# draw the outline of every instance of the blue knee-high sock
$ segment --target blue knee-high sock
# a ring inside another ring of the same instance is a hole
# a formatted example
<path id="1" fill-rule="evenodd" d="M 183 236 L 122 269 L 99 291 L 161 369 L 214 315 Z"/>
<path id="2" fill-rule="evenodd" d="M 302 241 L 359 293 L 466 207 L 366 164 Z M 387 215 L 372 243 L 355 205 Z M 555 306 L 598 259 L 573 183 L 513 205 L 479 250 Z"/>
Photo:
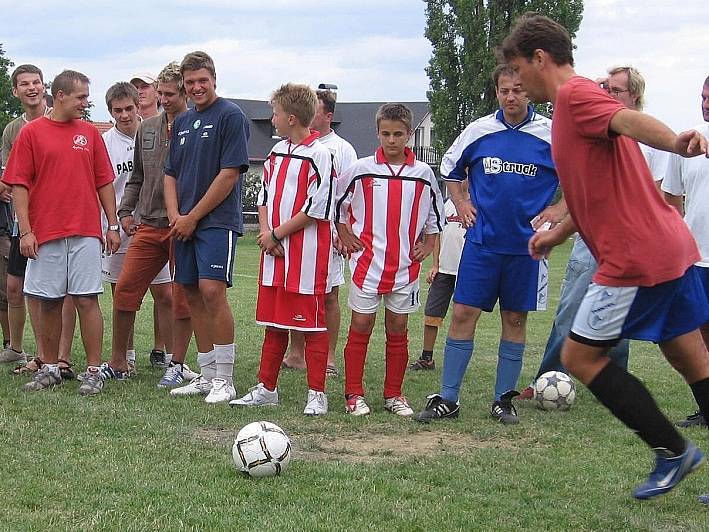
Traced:
<path id="1" fill-rule="evenodd" d="M 455 340 L 447 337 L 445 344 L 440 396 L 444 399 L 450 401 L 458 401 L 459 392 L 465 372 L 473 354 L 474 344 L 473 340 Z"/>
<path id="2" fill-rule="evenodd" d="M 523 355 L 525 348 L 525 344 L 501 340 L 499 346 L 497 372 L 495 387 L 495 401 L 500 400 L 500 397 L 506 392 L 515 389 L 521 372 Z"/>

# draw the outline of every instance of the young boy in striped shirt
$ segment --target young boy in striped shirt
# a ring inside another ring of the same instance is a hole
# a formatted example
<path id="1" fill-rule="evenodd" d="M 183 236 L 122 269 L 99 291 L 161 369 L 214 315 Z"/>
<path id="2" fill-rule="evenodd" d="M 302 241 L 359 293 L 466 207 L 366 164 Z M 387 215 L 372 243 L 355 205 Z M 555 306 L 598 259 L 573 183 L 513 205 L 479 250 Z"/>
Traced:
<path id="1" fill-rule="evenodd" d="M 283 140 L 276 144 L 265 161 L 263 182 L 258 201 L 260 231 L 257 242 L 262 251 L 256 314 L 256 322 L 266 327 L 257 385 L 242 398 L 229 402 L 233 406 L 261 406 L 278 404 L 277 380 L 289 340 L 289 329 L 305 332 L 305 356 L 309 389 L 304 415 L 325 415 L 328 409 L 325 387 L 328 343 L 325 315 L 325 295 L 330 289 L 329 269 L 333 251 L 331 224 L 334 198 L 331 152 L 317 140 L 319 133 L 308 128 L 316 111 L 317 97 L 314 91 L 305 85 L 285 84 L 275 91 L 271 100 L 273 110 L 272 123 Z"/>
<path id="2" fill-rule="evenodd" d="M 420 264 L 431 252 L 445 221 L 442 198 L 433 172 L 427 164 L 417 161 L 411 149 L 406 146 L 412 132 L 413 113 L 405 106 L 396 102 L 381 106 L 376 115 L 377 134 L 381 145 L 373 156 L 360 159 L 337 180 L 336 222 L 338 234 L 350 257 L 350 268 L 352 275 L 348 301 L 352 314 L 347 343 L 344 351 L 346 412 L 358 416 L 369 414 L 370 409 L 364 399 L 363 376 L 368 345 L 379 304 L 383 299 L 385 307 L 386 353 L 386 370 L 384 386 L 384 408 L 398 415 L 411 416 L 413 412 L 401 390 L 408 361 L 408 344 L 407 327 L 408 315 L 419 308 L 419 282 Z"/>

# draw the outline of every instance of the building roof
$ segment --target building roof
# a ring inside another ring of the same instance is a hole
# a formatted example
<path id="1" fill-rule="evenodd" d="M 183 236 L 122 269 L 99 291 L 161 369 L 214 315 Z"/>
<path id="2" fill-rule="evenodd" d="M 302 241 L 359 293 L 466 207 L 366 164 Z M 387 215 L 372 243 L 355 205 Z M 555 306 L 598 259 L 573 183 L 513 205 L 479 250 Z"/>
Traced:
<path id="1" fill-rule="evenodd" d="M 96 126 L 100 133 L 102 134 L 114 127 L 114 124 L 110 122 L 90 122 L 95 126 Z"/>
<path id="2" fill-rule="evenodd" d="M 377 109 L 385 102 L 338 102 L 333 120 L 332 127 L 338 134 L 351 143 L 360 157 L 372 154 L 378 145 L 374 120 Z M 248 148 L 249 156 L 252 161 L 263 161 L 279 138 L 272 138 L 273 130 L 271 124 L 271 107 L 268 101 L 240 99 L 229 99 L 240 106 L 245 115 L 250 119 L 250 136 Z M 410 108 L 414 115 L 414 129 L 422 122 L 429 112 L 429 102 L 402 102 Z"/>

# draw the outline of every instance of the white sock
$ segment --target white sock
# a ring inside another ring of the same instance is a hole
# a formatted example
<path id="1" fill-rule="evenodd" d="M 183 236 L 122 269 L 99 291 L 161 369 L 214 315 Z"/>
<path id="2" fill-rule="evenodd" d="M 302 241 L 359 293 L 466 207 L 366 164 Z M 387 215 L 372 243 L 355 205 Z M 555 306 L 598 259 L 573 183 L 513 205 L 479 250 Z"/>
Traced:
<path id="1" fill-rule="evenodd" d="M 235 357 L 235 344 L 219 345 L 214 344 L 214 349 L 216 364 L 216 377 L 223 379 L 230 383 L 233 383 L 233 369 Z"/>
<path id="2" fill-rule="evenodd" d="M 217 376 L 216 358 L 214 350 L 212 350 L 206 353 L 198 352 L 197 358 L 200 369 L 202 376 L 205 380 L 210 381 Z"/>
<path id="3" fill-rule="evenodd" d="M 171 362 L 173 354 L 171 353 L 166 353 L 165 356 L 165 361 L 168 366 L 169 366 L 170 362 Z"/>
<path id="4" fill-rule="evenodd" d="M 126 358 L 129 363 L 135 364 L 136 360 L 136 352 L 134 349 L 130 349 L 126 351 Z"/>

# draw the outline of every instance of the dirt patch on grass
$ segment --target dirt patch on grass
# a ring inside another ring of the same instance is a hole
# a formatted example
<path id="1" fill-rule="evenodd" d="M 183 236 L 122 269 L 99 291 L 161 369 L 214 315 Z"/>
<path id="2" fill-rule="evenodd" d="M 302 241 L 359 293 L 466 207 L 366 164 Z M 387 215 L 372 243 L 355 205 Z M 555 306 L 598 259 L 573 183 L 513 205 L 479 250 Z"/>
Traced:
<path id="1" fill-rule="evenodd" d="M 513 441 L 502 439 L 480 439 L 470 434 L 423 431 L 405 434 L 381 434 L 364 431 L 336 436 L 326 436 L 318 434 L 291 434 L 295 458 L 310 461 L 343 461 L 353 463 L 364 463 L 391 460 L 413 459 L 418 457 L 437 456 L 441 454 L 460 455 L 468 452 L 472 449 L 515 449 L 529 443 L 517 439 Z M 201 441 L 221 445 L 231 445 L 235 435 L 233 430 L 201 428 L 194 431 L 194 437 Z"/>

